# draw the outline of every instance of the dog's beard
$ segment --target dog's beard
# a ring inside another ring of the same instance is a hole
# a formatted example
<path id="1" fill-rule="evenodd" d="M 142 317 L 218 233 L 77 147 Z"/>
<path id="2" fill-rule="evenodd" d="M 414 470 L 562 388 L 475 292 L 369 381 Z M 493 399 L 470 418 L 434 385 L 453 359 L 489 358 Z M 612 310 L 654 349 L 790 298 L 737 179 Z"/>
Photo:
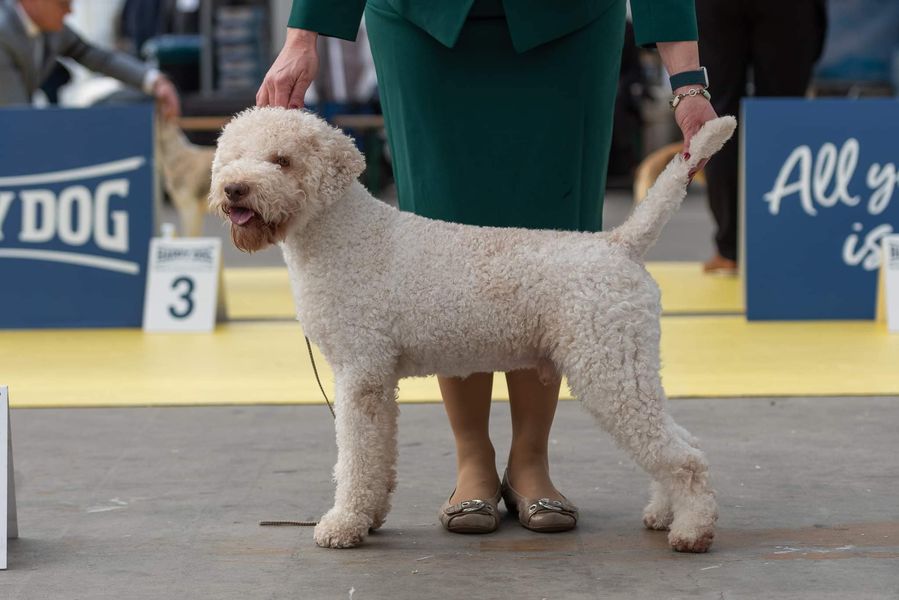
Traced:
<path id="1" fill-rule="evenodd" d="M 253 181 L 253 194 L 238 205 L 241 209 L 253 211 L 252 218 L 240 225 L 241 219 L 230 224 L 230 230 L 232 241 L 235 247 L 244 252 L 250 253 L 258 251 L 284 240 L 291 225 L 296 220 L 300 205 L 283 203 L 284 195 L 276 194 L 271 181 Z M 213 175 L 213 192 L 211 196 L 213 210 L 226 221 L 231 220 L 231 213 L 235 206 L 225 199 L 224 184 L 228 179 Z M 302 190 L 284 190 L 282 185 L 278 190 L 297 197 L 306 196 Z"/>
<path id="2" fill-rule="evenodd" d="M 286 236 L 289 223 L 289 219 L 274 224 L 265 222 L 257 215 L 248 223 L 244 225 L 231 224 L 231 237 L 235 247 L 244 252 L 250 253 L 258 251 L 283 240 Z"/>

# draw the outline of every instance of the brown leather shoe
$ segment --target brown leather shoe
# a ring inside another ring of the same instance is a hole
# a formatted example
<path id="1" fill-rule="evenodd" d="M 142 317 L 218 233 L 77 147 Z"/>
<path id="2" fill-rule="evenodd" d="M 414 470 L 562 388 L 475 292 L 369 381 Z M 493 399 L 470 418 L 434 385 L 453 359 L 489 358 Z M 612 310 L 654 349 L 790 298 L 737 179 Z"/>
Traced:
<path id="1" fill-rule="evenodd" d="M 715 254 L 712 258 L 703 265 L 703 272 L 709 274 L 733 276 L 738 275 L 738 263 L 733 260 L 725 258 L 719 254 Z"/>
<path id="2" fill-rule="evenodd" d="M 513 489 L 508 482 L 508 475 L 506 471 L 503 478 L 502 485 L 503 499 L 507 508 L 511 514 L 516 515 L 521 525 L 530 530 L 543 533 L 560 532 L 571 530 L 576 526 L 578 515 L 578 509 L 565 498 L 561 500 L 552 500 L 548 498 L 532 499 L 525 498 Z"/>
<path id="3" fill-rule="evenodd" d="M 498 504 L 501 498 L 501 487 L 496 493 L 494 497 L 486 500 L 476 499 L 466 500 L 451 506 L 449 502 L 455 490 L 441 508 L 439 514 L 440 521 L 446 530 L 455 533 L 473 534 L 490 533 L 498 529 L 499 521 Z"/>

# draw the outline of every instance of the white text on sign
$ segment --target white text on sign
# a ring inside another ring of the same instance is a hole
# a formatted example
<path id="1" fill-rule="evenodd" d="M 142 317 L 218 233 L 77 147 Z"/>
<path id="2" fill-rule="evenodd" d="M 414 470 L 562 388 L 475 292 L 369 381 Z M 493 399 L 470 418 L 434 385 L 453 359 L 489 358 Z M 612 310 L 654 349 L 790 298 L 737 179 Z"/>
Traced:
<path id="1" fill-rule="evenodd" d="M 832 208 L 840 204 L 853 208 L 861 206 L 871 216 L 881 215 L 887 208 L 899 183 L 899 174 L 895 163 L 873 163 L 868 167 L 865 184 L 870 192 L 866 203 L 862 204 L 862 196 L 851 194 L 849 189 L 858 167 L 861 150 L 858 139 L 848 138 L 839 149 L 832 143 L 824 143 L 815 155 L 809 145 L 801 145 L 795 148 L 784 162 L 770 191 L 764 194 L 771 215 L 780 215 L 783 201 L 792 196 L 797 196 L 802 210 L 810 217 L 818 216 L 818 208 Z M 893 226 L 887 223 L 879 225 L 865 233 L 861 223 L 855 222 L 843 245 L 842 258 L 848 266 L 861 266 L 866 270 L 875 270 L 879 267 L 881 258 L 881 245 L 883 238 L 893 232 Z"/>

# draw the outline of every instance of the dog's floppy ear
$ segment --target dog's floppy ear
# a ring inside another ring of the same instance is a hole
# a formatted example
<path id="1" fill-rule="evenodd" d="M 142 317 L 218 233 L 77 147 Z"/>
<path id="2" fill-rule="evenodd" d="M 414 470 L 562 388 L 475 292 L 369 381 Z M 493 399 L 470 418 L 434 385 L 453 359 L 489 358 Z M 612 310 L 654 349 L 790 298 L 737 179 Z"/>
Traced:
<path id="1" fill-rule="evenodd" d="M 319 193 L 322 197 L 331 198 L 337 198 L 364 170 L 366 165 L 364 157 L 355 145 L 352 139 L 338 129 L 333 129 L 328 143 L 323 149 L 325 153 L 324 162 L 327 172 L 322 179 Z"/>

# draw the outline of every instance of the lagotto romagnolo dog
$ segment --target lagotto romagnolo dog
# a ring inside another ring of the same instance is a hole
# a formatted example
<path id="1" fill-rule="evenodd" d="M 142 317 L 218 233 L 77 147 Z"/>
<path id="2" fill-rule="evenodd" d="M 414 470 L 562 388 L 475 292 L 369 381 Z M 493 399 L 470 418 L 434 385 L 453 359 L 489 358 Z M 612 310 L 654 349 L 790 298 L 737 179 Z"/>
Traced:
<path id="1" fill-rule="evenodd" d="M 668 531 L 669 544 L 678 551 L 704 552 L 711 546 L 718 512 L 705 458 L 695 438 L 670 418 L 659 374 L 660 293 L 641 260 L 685 195 L 690 170 L 717 151 L 735 130 L 736 121 L 729 116 L 706 123 L 692 140 L 689 161 L 676 156 L 625 223 L 607 234 L 477 227 L 437 221 L 399 211 L 372 197 L 357 180 L 365 162 L 350 138 L 311 113 L 258 107 L 241 113 L 222 131 L 213 165 L 211 205 L 230 225 L 235 246 L 250 252 L 278 243 L 288 266 L 299 323 L 331 364 L 336 378 L 337 453 L 335 503 L 314 529 L 318 545 L 339 548 L 355 546 L 386 520 L 395 481 L 398 379 L 425 375 L 464 376 L 477 372 L 537 368 L 545 382 L 564 374 L 572 392 L 614 438 L 652 478 L 651 499 L 642 516 L 646 527 Z"/>

